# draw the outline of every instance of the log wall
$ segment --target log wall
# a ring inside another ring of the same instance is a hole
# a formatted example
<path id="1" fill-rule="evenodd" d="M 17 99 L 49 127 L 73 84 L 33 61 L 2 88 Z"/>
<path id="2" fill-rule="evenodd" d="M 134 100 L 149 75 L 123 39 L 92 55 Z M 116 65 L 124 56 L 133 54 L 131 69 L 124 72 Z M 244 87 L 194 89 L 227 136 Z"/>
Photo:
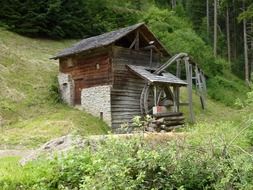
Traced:
<path id="1" fill-rule="evenodd" d="M 120 127 L 121 124 L 127 123 L 131 123 L 132 118 L 137 115 L 141 115 L 140 104 L 140 99 L 141 93 L 145 83 L 145 81 L 139 77 L 131 73 L 126 67 L 127 63 L 128 64 L 143 66 L 149 66 L 149 52 L 139 52 L 123 48 L 115 47 L 113 49 L 112 61 L 113 75 L 113 87 L 111 92 L 112 116 L 112 126 L 114 129 Z M 158 65 L 158 58 L 156 57 L 154 63 L 151 65 L 155 66 Z"/>
<path id="2" fill-rule="evenodd" d="M 83 88 L 86 88 L 99 85 L 107 84 L 112 82 L 111 67 L 110 59 L 108 54 L 106 53 L 105 53 L 98 56 L 88 58 L 88 59 L 79 58 L 75 58 L 73 59 L 73 63 L 74 65 L 70 67 L 67 66 L 67 64 L 61 64 L 60 62 L 60 72 L 65 73 L 71 74 L 71 75 L 74 80 L 83 79 Z"/>
<path id="3" fill-rule="evenodd" d="M 128 64 L 150 67 L 150 55 L 149 51 L 137 51 L 115 46 L 113 48 L 109 48 L 101 52 L 89 53 L 89 56 L 77 56 L 70 59 L 60 59 L 60 73 L 70 74 L 75 83 L 74 102 L 76 104 L 81 104 L 81 91 L 86 88 L 105 85 L 112 85 L 111 94 L 111 104 L 112 128 L 118 128 L 121 124 L 129 122 L 130 124 L 132 118 L 137 115 L 141 115 L 140 104 L 140 96 L 145 83 L 145 81 L 129 71 L 125 66 Z M 157 67 L 159 64 L 159 58 L 155 53 L 153 56 L 153 61 L 151 67 Z"/>
<path id="4" fill-rule="evenodd" d="M 104 85 L 108 85 L 112 84 L 112 65 L 110 60 L 109 51 L 104 51 L 102 52 L 96 52 L 96 54 L 91 53 L 89 57 L 82 56 L 78 56 L 70 58 L 60 60 L 60 72 L 67 74 L 70 74 L 72 78 L 74 81 L 75 90 L 74 91 L 74 103 L 76 104 L 80 104 L 81 102 L 81 91 L 82 89 L 96 86 Z"/>

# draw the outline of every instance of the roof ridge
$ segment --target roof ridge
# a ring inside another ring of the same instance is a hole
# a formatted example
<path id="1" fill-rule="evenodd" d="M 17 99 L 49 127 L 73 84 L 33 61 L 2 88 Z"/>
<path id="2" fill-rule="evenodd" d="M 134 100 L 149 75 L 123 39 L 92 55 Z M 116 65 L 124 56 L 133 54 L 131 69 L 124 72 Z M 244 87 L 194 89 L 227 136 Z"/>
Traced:
<path id="1" fill-rule="evenodd" d="M 143 26 L 147 29 L 156 40 L 161 47 L 166 51 L 166 50 L 159 41 L 154 35 L 148 28 L 145 24 L 146 23 L 142 22 L 133 25 L 108 32 L 95 36 L 83 39 L 80 41 L 74 44 L 70 47 L 63 50 L 50 59 L 56 59 L 76 54 L 93 49 L 100 47 L 106 46 L 111 44 L 125 36 L 131 32 Z"/>
<path id="2" fill-rule="evenodd" d="M 74 46 L 79 44 L 83 42 L 84 41 L 94 38 L 101 37 L 101 36 L 105 36 L 112 33 L 126 30 L 131 28 L 135 28 L 135 29 L 140 27 L 140 26 L 144 25 L 143 21 L 142 23 L 138 23 L 134 25 L 129 26 L 122 28 L 116 29 L 112 31 L 109 31 L 105 33 L 100 34 L 95 36 L 91 36 L 87 38 L 85 38 L 78 42 L 72 45 L 73 48 Z"/>

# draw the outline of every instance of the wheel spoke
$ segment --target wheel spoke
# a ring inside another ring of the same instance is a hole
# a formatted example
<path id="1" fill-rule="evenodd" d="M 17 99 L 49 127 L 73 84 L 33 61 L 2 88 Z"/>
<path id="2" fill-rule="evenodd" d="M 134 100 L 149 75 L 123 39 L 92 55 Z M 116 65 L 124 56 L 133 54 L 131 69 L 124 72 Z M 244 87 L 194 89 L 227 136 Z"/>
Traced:
<path id="1" fill-rule="evenodd" d="M 173 96 L 171 90 L 168 86 L 158 86 L 154 87 L 153 85 L 145 85 L 145 88 L 144 86 L 142 94 L 141 98 L 142 112 L 144 114 L 148 114 L 152 113 L 154 105 L 155 106 L 157 106 L 165 104 L 166 107 L 170 105 L 170 102 L 172 102 L 174 101 Z M 167 101 L 168 103 L 164 103 Z"/>

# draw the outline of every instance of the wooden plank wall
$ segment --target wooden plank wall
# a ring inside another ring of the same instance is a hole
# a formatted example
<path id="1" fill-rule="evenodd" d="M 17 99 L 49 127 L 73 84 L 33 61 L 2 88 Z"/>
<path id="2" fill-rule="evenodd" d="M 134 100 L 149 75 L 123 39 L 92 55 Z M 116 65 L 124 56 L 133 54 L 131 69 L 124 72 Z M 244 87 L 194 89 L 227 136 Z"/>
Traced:
<path id="1" fill-rule="evenodd" d="M 111 94 L 112 114 L 112 126 L 114 129 L 120 127 L 121 124 L 129 122 L 130 124 L 132 118 L 137 115 L 141 115 L 140 104 L 140 96 L 145 83 L 145 81 L 137 76 L 133 74 L 126 68 L 126 64 L 138 65 L 143 66 L 149 66 L 149 53 L 133 51 L 123 48 L 114 47 L 113 50 L 112 64 L 113 70 L 113 86 Z M 157 60 L 153 65 L 154 66 L 158 64 Z"/>
<path id="2" fill-rule="evenodd" d="M 82 88 L 86 88 L 99 85 L 108 84 L 112 83 L 111 65 L 109 55 L 105 53 L 98 56 L 86 58 L 74 58 L 73 60 L 73 64 L 75 64 L 71 67 L 68 67 L 67 64 L 60 64 L 60 72 L 71 74 L 72 78 L 75 80 L 83 79 L 82 86 Z M 99 68 L 97 68 L 96 64 L 99 64 Z"/>

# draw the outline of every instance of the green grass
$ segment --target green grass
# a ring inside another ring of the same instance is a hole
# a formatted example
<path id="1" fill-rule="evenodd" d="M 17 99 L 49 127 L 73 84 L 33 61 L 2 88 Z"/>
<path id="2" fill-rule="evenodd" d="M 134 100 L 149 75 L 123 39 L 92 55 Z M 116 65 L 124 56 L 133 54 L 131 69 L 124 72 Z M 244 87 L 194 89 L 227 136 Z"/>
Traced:
<path id="1" fill-rule="evenodd" d="M 107 129 L 107 125 L 98 119 L 86 113 L 68 107 L 63 105 L 56 105 L 53 107 L 48 107 L 47 113 L 28 119 L 17 122 L 14 124 L 2 127 L 0 139 L 2 146 L 6 145 L 10 148 L 20 147 L 32 148 L 37 146 L 48 141 L 53 138 L 71 133 L 77 134 L 81 135 L 102 134 L 106 133 Z"/>
<path id="2" fill-rule="evenodd" d="M 17 147 L 26 148 L 33 148 L 53 138 L 71 133 L 76 133 L 84 135 L 97 134 L 104 134 L 108 129 L 106 124 L 88 114 L 61 104 L 54 103 L 50 89 L 51 85 L 55 84 L 55 77 L 58 72 L 58 62 L 50 59 L 55 53 L 73 43 L 73 40 L 57 41 L 42 39 L 32 39 L 15 34 L 0 28 L 0 102 L 0 148 L 13 148 Z M 240 80 L 227 72 L 226 77 L 232 80 L 223 81 L 218 79 L 212 80 L 209 88 L 211 96 L 215 100 L 208 98 L 206 110 L 202 110 L 199 99 L 197 95 L 193 96 L 195 118 L 198 124 L 206 123 L 207 124 L 213 124 L 217 122 L 232 120 L 238 123 L 242 122 L 241 115 L 239 110 L 224 105 L 227 99 L 230 105 L 234 102 L 232 94 L 230 97 L 229 92 L 234 93 L 236 90 L 237 96 L 243 99 L 245 95 L 245 88 Z M 188 110 L 185 106 L 182 110 L 185 115 L 188 120 Z M 183 101 L 186 102 L 186 92 L 183 88 Z M 220 83 L 227 88 L 219 88 L 219 83 Z M 223 104 L 217 101 L 223 98 Z M 217 93 L 220 97 L 214 97 Z"/>
<path id="3" fill-rule="evenodd" d="M 15 34 L 0 28 L 0 91 L 0 147 L 8 148 L 23 147 L 35 147 L 53 138 L 73 132 L 85 135 L 94 134 L 102 134 L 106 133 L 107 128 L 106 124 L 86 113 L 70 108 L 65 105 L 54 103 L 50 88 L 55 83 L 55 78 L 58 72 L 58 61 L 48 59 L 59 51 L 73 43 L 73 40 L 57 41 L 42 39 L 32 39 Z"/>
<path id="4" fill-rule="evenodd" d="M 236 121 L 238 120 L 238 122 L 241 120 L 240 115 L 241 117 L 240 111 L 232 107 L 229 107 L 219 102 L 212 99 L 208 96 L 206 100 L 206 107 L 204 111 L 201 106 L 200 99 L 196 92 L 194 90 L 193 95 L 193 107 L 195 118 L 196 123 L 210 123 L 208 124 L 219 122 L 231 120 Z M 181 102 L 188 102 L 187 95 L 187 89 L 183 88 L 181 88 Z M 188 106 L 183 106 L 182 105 L 181 110 L 185 115 L 187 121 L 189 121 L 189 110 Z"/>
<path id="5" fill-rule="evenodd" d="M 43 177 L 48 175 L 53 169 L 54 168 L 50 167 L 49 168 L 50 164 L 47 159 L 46 161 L 41 160 L 36 162 L 36 163 L 32 162 L 23 167 L 19 164 L 20 157 L 7 157 L 3 158 L 0 158 L 0 190 L 28 189 L 23 185 L 28 186 L 29 186 L 40 179 L 44 178 Z M 29 188 L 32 189 L 37 189 L 35 188 Z"/>
<path id="6" fill-rule="evenodd" d="M 211 77 L 207 84 L 209 89 L 208 94 L 209 94 L 211 98 L 224 104 L 233 107 L 236 98 L 245 99 L 246 97 L 246 93 L 250 90 L 245 84 L 245 82 L 234 75 L 227 69 L 228 70 L 224 70 L 224 74 L 220 76 Z"/>

